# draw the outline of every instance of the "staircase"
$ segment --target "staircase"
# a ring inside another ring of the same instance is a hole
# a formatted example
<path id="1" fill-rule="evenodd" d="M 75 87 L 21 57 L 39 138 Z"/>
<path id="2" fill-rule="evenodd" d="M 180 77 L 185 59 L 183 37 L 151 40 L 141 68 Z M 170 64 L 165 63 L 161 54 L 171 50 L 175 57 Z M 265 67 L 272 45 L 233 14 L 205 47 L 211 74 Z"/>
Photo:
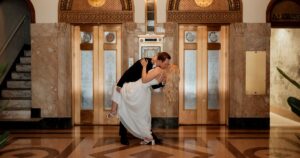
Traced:
<path id="1" fill-rule="evenodd" d="M 31 119 L 31 51 L 26 50 L 20 53 L 24 53 L 19 56 L 16 62 L 11 69 L 10 73 L 8 75 L 7 79 L 3 81 L 3 85 L 1 89 L 0 100 L 0 104 L 1 106 L 5 105 L 5 108 L 2 107 L 0 113 L 0 120 L 27 120 Z"/>

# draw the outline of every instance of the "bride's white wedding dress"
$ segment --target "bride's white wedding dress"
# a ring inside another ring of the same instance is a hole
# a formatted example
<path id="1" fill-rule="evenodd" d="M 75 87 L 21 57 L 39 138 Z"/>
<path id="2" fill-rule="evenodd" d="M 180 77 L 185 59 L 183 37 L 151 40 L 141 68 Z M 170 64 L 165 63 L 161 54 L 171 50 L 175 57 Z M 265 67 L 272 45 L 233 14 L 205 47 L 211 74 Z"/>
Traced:
<path id="1" fill-rule="evenodd" d="M 113 93 L 112 100 L 118 104 L 118 113 L 120 120 L 127 130 L 135 136 L 141 139 L 152 138 L 151 131 L 151 111 L 150 107 L 151 103 L 151 86 L 158 84 L 158 81 L 155 79 L 143 84 L 141 78 L 138 81 L 125 83 L 121 89 L 120 93 L 117 92 L 115 87 Z"/>

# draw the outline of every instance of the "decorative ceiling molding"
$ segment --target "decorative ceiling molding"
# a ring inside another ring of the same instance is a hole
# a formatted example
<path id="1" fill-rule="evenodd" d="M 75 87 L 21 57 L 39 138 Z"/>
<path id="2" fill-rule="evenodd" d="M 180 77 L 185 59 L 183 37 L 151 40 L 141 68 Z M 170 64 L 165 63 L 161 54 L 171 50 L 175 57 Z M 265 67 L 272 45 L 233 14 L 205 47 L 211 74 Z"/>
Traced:
<path id="1" fill-rule="evenodd" d="M 282 28 L 300 28 L 300 1 L 298 0 L 271 0 L 271 1 L 268 6 L 266 14 L 266 21 L 269 23 L 271 23 L 271 27 Z"/>
<path id="2" fill-rule="evenodd" d="M 229 6 L 228 10 L 231 11 L 240 11 L 242 5 L 241 0 L 222 0 L 224 1 L 228 1 Z M 169 5 L 168 10 L 172 11 L 177 10 L 178 12 L 179 8 L 180 2 L 181 1 L 183 0 L 169 0 Z M 215 0 L 218 1 L 222 1 L 220 0 Z"/>
<path id="3" fill-rule="evenodd" d="M 240 13 L 240 12 L 207 12 L 183 12 L 173 11 L 169 11 L 167 17 L 168 17 L 167 20 L 168 22 L 187 23 L 227 23 L 242 22 L 242 16 Z"/>
<path id="4" fill-rule="evenodd" d="M 92 12 L 83 12 L 73 11 L 70 11 L 66 12 L 61 12 L 59 16 L 59 22 L 74 23 L 72 24 L 81 23 L 124 23 L 129 21 L 133 21 L 133 12 L 131 11 L 114 11 Z"/>
<path id="5" fill-rule="evenodd" d="M 229 11 L 240 11 L 241 9 L 241 7 L 242 5 L 240 0 L 228 0 L 229 7 Z"/>
<path id="6" fill-rule="evenodd" d="M 122 10 L 127 10 L 131 11 L 132 9 L 132 4 L 131 0 L 120 0 L 122 5 Z"/>
<path id="7" fill-rule="evenodd" d="M 178 10 L 178 8 L 180 0 L 169 0 L 169 8 L 168 6 L 169 10 Z"/>
<path id="8" fill-rule="evenodd" d="M 228 5 L 228 8 L 223 11 L 220 11 L 220 8 L 214 8 L 219 6 L 218 5 L 212 6 L 211 6 L 210 10 L 203 10 L 203 8 L 199 7 L 199 10 L 190 10 L 185 7 L 186 10 L 179 10 L 181 2 L 182 1 L 184 1 L 186 5 L 187 3 L 188 2 L 190 7 L 193 7 L 190 5 L 192 5 L 190 1 L 184 0 L 169 0 L 169 3 L 167 15 L 167 21 L 169 22 L 186 23 L 233 23 L 242 22 L 242 4 L 241 0 L 223 0 L 223 2 L 220 1 L 222 0 L 215 0 L 215 3 L 216 2 Z"/>
<path id="9" fill-rule="evenodd" d="M 73 0 L 60 0 L 60 10 L 71 10 L 72 6 Z"/>
<path id="10" fill-rule="evenodd" d="M 110 4 L 114 3 L 114 4 L 118 3 L 118 6 L 122 6 L 122 10 L 117 8 L 116 9 L 112 11 L 111 9 L 103 7 L 99 7 L 99 9 L 94 7 L 91 9 L 88 7 L 83 7 L 79 9 L 81 10 L 76 9 L 72 10 L 73 2 L 88 1 L 86 0 L 59 0 L 59 4 L 58 19 L 59 22 L 74 23 L 74 24 L 87 23 L 116 23 L 133 22 L 134 20 L 134 14 L 132 10 L 132 0 L 119 0 L 111 2 Z M 110 7 L 114 7 L 114 5 L 110 5 Z M 80 4 L 82 3 L 76 3 L 78 4 L 76 5 Z M 75 7 L 79 8 L 78 6 Z"/>

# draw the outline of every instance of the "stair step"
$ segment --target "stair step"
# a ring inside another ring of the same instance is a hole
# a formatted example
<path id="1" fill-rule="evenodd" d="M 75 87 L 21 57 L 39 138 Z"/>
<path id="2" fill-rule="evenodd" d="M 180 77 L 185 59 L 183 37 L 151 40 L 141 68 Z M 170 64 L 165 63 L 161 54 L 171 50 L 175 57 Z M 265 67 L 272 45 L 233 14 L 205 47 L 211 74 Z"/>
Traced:
<path id="1" fill-rule="evenodd" d="M 31 110 L 29 109 L 27 110 L 6 110 L 0 111 L 0 117 L 1 121 L 3 119 L 30 119 L 31 117 Z"/>
<path id="2" fill-rule="evenodd" d="M 20 57 L 20 63 L 23 64 L 31 64 L 31 57 Z"/>
<path id="3" fill-rule="evenodd" d="M 24 50 L 24 56 L 28 57 L 31 56 L 31 50 Z"/>
<path id="4" fill-rule="evenodd" d="M 24 72 L 12 72 L 11 77 L 12 79 L 17 80 L 31 80 L 31 73 L 26 72 L 28 73 Z"/>
<path id="5" fill-rule="evenodd" d="M 0 131 L 0 148 L 4 147 L 7 143 L 9 138 L 9 132 L 7 131 L 2 132 L 4 131 Z"/>
<path id="6" fill-rule="evenodd" d="M 31 72 L 31 65 L 27 64 L 17 64 L 16 67 L 16 71 L 19 72 Z"/>
<path id="7" fill-rule="evenodd" d="M 7 88 L 31 88 L 31 81 L 18 81 L 11 80 L 7 81 Z"/>
<path id="8" fill-rule="evenodd" d="M 23 99 L 25 100 L 0 100 L 0 104 L 3 108 L 0 109 L 9 110 L 18 110 L 27 109 L 31 109 L 31 100 L 27 100 Z"/>
<path id="9" fill-rule="evenodd" d="M 1 92 L 1 96 L 5 98 L 9 98 L 20 97 L 31 97 L 31 90 L 27 90 L 11 89 L 3 89 Z"/>

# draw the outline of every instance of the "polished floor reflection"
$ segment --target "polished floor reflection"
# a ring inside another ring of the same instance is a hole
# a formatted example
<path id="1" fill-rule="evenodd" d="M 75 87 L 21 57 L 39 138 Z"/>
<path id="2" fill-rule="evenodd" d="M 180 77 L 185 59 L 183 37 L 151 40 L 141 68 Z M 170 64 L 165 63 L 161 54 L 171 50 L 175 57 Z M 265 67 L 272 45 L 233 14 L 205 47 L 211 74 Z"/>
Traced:
<path id="1" fill-rule="evenodd" d="M 119 143 L 118 126 L 84 126 L 66 130 L 11 130 L 10 138 L 8 144 L 4 147 L 0 149 L 0 158 L 90 158 L 101 158 L 120 157 L 124 158 L 128 157 L 135 158 L 173 158 L 177 157 L 188 158 L 265 158 L 300 158 L 300 127 L 273 127 L 269 130 L 230 130 L 226 127 L 202 126 L 182 126 L 177 129 L 154 129 L 154 131 L 164 142 L 160 145 L 139 145 L 139 140 L 131 137 L 129 146 L 124 146 Z"/>

